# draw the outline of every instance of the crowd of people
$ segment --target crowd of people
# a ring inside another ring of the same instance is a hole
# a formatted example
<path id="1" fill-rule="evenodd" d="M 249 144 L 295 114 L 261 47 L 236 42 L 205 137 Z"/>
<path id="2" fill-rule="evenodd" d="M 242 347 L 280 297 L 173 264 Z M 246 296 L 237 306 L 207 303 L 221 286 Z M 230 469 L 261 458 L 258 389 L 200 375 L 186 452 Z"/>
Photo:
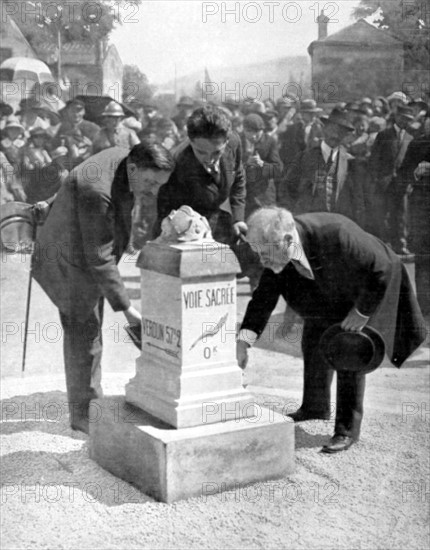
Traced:
<path id="1" fill-rule="evenodd" d="M 429 241 L 425 228 L 430 208 L 429 188 L 430 134 L 429 103 L 421 99 L 412 100 L 399 90 L 387 97 L 362 98 L 354 102 L 336 104 L 328 114 L 311 99 L 299 100 L 291 96 L 262 101 L 248 100 L 241 103 L 230 97 L 216 107 L 227 120 L 224 137 L 242 152 L 238 157 L 243 166 L 244 213 L 239 221 L 244 221 L 259 207 L 274 205 L 287 208 L 296 215 L 308 212 L 330 212 L 343 214 L 392 247 L 400 255 L 414 253 L 418 269 L 424 312 L 429 313 L 428 257 Z M 113 100 L 106 103 L 97 120 L 88 120 L 85 101 L 79 96 L 64 103 L 50 101 L 40 95 L 23 99 L 16 114 L 7 103 L 0 103 L 1 125 L 0 139 L 2 203 L 13 200 L 33 204 L 53 197 L 73 168 L 100 151 L 116 146 L 129 150 L 142 141 L 162 144 L 180 164 L 185 162 L 188 193 L 180 197 L 210 218 L 201 198 L 209 187 L 193 188 L 192 181 L 198 171 L 188 169 L 197 150 L 187 157 L 190 141 L 188 125 L 194 111 L 205 104 L 186 96 L 181 97 L 171 118 L 162 115 L 154 104 L 144 104 L 132 98 L 125 107 Z M 247 265 L 241 265 L 255 288 L 262 268 L 249 251 Z M 161 209 L 163 215 L 178 201 L 164 201 L 162 192 Z"/>
<path id="2" fill-rule="evenodd" d="M 36 211 L 47 214 L 37 233 L 32 274 L 58 308 L 63 329 L 67 388 L 72 428 L 88 432 L 89 402 L 100 394 L 103 306 L 105 298 L 114 311 L 121 311 L 138 335 L 142 316 L 131 304 L 117 265 L 126 248 L 139 249 L 160 233 L 162 220 L 185 204 L 206 218 L 216 241 L 230 245 L 239 261 L 243 275 L 248 276 L 254 294 L 242 327 L 258 338 L 280 294 L 284 296 L 292 310 L 304 318 L 305 396 L 294 421 L 327 417 L 332 373 L 321 368 L 318 339 L 332 323 L 342 322 L 345 330 L 359 331 L 368 324 L 382 331 L 392 363 L 400 365 L 423 340 L 421 316 L 400 258 L 414 252 L 417 298 L 423 314 L 429 316 L 430 283 L 429 278 L 430 239 L 427 227 L 430 210 L 430 109 L 422 99 L 409 100 L 402 91 L 389 96 L 337 104 L 326 113 L 311 98 L 300 101 L 288 96 L 276 100 L 237 102 L 230 98 L 222 103 L 198 102 L 184 95 L 177 104 L 177 113 L 170 118 L 162 115 L 155 106 L 132 101 L 122 104 L 106 98 L 96 120 L 87 113 L 88 104 L 80 95 L 54 107 L 42 98 L 26 98 L 15 115 L 9 105 L 1 103 L 1 165 L 2 201 L 16 200 L 36 204 Z M 357 374 L 341 377 L 335 435 L 326 452 L 345 450 L 359 438 L 365 375 Z M 239 337 L 239 366 L 246 367 L 246 349 L 251 343 Z M 62 244 L 54 259 L 46 253 L 53 241 Z M 396 334 L 407 326 L 416 329 L 412 336 Z M 301 247 L 301 254 L 295 259 L 287 255 Z M 266 244 L 272 246 L 267 257 L 261 252 Z M 94 179 L 94 165 L 102 168 Z"/>

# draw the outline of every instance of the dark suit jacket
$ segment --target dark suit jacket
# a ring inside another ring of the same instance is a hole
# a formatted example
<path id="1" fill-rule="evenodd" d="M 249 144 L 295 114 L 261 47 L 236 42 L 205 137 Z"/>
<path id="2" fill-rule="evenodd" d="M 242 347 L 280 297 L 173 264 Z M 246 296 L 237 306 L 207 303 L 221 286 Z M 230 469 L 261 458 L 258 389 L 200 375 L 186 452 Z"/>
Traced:
<path id="1" fill-rule="evenodd" d="M 84 321 L 92 311 L 100 297 L 106 297 L 114 311 L 126 310 L 131 304 L 116 265 L 129 241 L 133 196 L 129 188 L 124 159 L 130 151 L 118 148 L 111 148 L 92 157 L 73 170 L 59 191 L 47 219 L 38 234 L 33 259 L 33 276 L 62 313 L 79 321 Z"/>
<path id="2" fill-rule="evenodd" d="M 378 133 L 372 148 L 369 164 L 369 168 L 372 179 L 374 183 L 374 188 L 376 192 L 383 193 L 389 189 L 392 191 L 398 190 L 401 192 L 406 192 L 407 181 L 403 181 L 403 178 L 393 178 L 396 158 L 397 154 L 397 136 L 395 128 L 392 124 L 384 130 Z M 413 138 L 407 133 L 406 138 L 411 142 Z"/>
<path id="3" fill-rule="evenodd" d="M 276 140 L 267 134 L 263 134 L 262 138 L 255 145 L 255 151 L 265 163 L 262 167 L 254 166 L 248 166 L 247 163 L 249 156 L 246 151 L 246 139 L 243 133 L 241 137 L 242 144 L 243 160 L 246 172 L 246 217 L 256 209 L 267 204 L 276 204 L 276 189 L 275 182 L 281 177 L 283 165 L 279 156 Z"/>
<path id="4" fill-rule="evenodd" d="M 220 159 L 220 181 L 218 185 L 196 158 L 190 144 L 178 155 L 176 166 L 167 183 L 160 188 L 158 196 L 158 209 L 159 227 L 163 218 L 167 216 L 173 209 L 177 209 L 183 205 L 188 205 L 209 220 L 221 210 L 231 215 L 232 223 L 244 220 L 246 188 L 240 140 L 237 134 L 232 134 Z"/>
<path id="5" fill-rule="evenodd" d="M 396 255 L 378 239 L 365 232 L 353 222 L 340 215 L 324 213 L 298 215 L 296 222 L 304 252 L 311 266 L 316 280 L 309 280 L 300 275 L 290 262 L 279 275 L 265 268 L 259 284 L 247 309 L 241 328 L 251 330 L 261 335 L 281 294 L 289 305 L 307 321 L 312 319 L 314 323 L 318 318 L 329 319 L 334 323 L 342 321 L 354 306 L 361 314 L 371 317 L 368 324 L 379 331 L 384 338 L 387 353 L 394 365 L 400 366 L 405 360 L 425 339 L 424 322 L 404 267 Z"/>
<path id="6" fill-rule="evenodd" d="M 283 195 L 280 201 L 282 205 L 291 210 L 296 214 L 315 212 L 323 212 L 327 210 L 323 197 L 318 193 L 316 183 L 316 174 L 318 167 L 325 166 L 325 164 L 320 145 L 298 154 L 289 167 L 286 178 L 282 185 Z M 365 204 L 363 188 L 361 183 L 355 174 L 351 156 L 341 147 L 338 154 L 337 189 L 334 213 L 341 214 L 353 220 L 362 227 L 365 222 Z"/>

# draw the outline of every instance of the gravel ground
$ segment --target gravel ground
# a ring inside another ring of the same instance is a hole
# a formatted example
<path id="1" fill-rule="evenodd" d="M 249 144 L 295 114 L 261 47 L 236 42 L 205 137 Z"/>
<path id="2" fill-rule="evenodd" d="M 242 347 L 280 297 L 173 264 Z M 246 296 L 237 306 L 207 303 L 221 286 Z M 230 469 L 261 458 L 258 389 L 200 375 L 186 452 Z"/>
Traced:
<path id="1" fill-rule="evenodd" d="M 61 341 L 52 337 L 29 341 L 29 358 L 25 377 L 18 377 L 22 343 L 19 328 L 25 301 L 24 293 L 28 264 L 10 257 L 8 263 L 2 265 L 2 328 L 1 549 L 209 549 L 214 548 L 237 549 L 425 549 L 429 548 L 429 441 L 429 351 L 428 342 L 399 371 L 386 363 L 368 377 L 361 441 L 347 452 L 336 455 L 324 455 L 318 451 L 332 434 L 333 421 L 311 421 L 296 426 L 296 473 L 287 478 L 248 486 L 214 495 L 206 495 L 169 505 L 157 502 L 105 471 L 88 457 L 88 437 L 69 428 L 61 353 Z M 258 403 L 271 401 L 281 413 L 291 411 L 300 403 L 302 368 L 298 341 L 273 340 L 273 333 L 267 333 L 259 347 L 253 350 L 247 375 L 247 382 Z M 133 374 L 136 351 L 120 337 L 107 339 L 104 384 L 105 394 L 124 393 L 124 385 Z M 42 329 L 59 318 L 36 284 L 33 295 L 31 322 L 40 322 Z M 133 297 L 138 293 L 138 280 L 130 265 L 123 267 Z M 248 298 L 246 285 L 242 282 L 239 286 L 239 313 L 243 312 Z M 108 328 L 120 319 L 108 311 L 105 324 Z M 281 305 L 272 321 L 279 322 Z M 12 335 L 14 322 L 19 331 Z"/>

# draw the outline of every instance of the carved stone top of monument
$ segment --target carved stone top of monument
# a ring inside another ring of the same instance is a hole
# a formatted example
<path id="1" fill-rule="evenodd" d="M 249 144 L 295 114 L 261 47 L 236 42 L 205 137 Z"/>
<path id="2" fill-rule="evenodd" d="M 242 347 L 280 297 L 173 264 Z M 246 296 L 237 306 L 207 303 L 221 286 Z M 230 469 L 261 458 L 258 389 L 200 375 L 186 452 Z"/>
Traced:
<path id="1" fill-rule="evenodd" d="M 202 216 L 187 205 L 183 205 L 177 210 L 172 210 L 170 214 L 162 221 L 161 229 L 163 233 L 153 242 L 162 243 L 166 243 L 170 244 L 186 242 L 200 243 L 203 241 L 209 241 L 214 242 L 209 224 L 206 218 Z"/>
<path id="2" fill-rule="evenodd" d="M 236 257 L 228 245 L 216 242 L 213 238 L 208 220 L 188 206 L 181 206 L 178 210 L 174 210 L 161 222 L 162 234 L 156 239 L 146 244 L 142 250 L 137 262 L 139 268 L 186 279 L 193 278 L 221 276 L 240 272 L 240 268 Z"/>

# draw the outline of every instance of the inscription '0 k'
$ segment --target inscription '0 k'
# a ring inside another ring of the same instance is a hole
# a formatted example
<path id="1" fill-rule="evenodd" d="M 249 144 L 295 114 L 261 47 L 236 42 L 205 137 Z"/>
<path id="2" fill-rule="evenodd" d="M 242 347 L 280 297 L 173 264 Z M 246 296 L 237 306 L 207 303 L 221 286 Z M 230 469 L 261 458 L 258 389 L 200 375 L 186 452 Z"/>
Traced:
<path id="1" fill-rule="evenodd" d="M 186 310 L 187 309 L 193 309 L 225 305 L 234 304 L 235 295 L 233 286 L 229 286 L 213 289 L 199 290 L 183 292 L 183 297 Z"/>

